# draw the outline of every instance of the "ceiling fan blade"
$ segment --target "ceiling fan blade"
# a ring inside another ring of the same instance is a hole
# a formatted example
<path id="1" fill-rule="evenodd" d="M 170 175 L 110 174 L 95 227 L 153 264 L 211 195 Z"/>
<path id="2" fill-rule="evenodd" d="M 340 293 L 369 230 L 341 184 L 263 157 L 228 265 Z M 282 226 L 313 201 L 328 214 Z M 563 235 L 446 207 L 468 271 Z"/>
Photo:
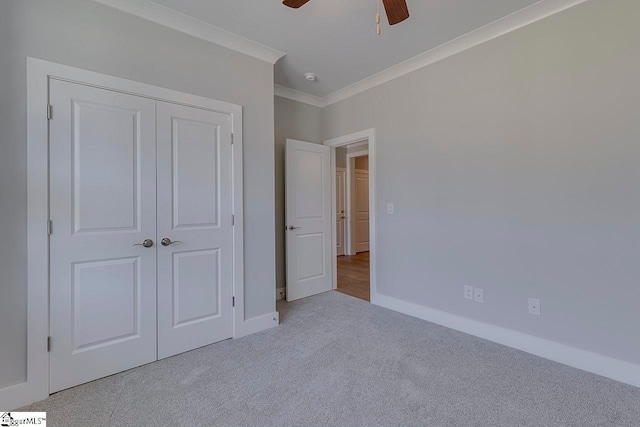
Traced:
<path id="1" fill-rule="evenodd" d="M 298 8 L 302 6 L 308 2 L 310 0 L 283 0 L 283 2 L 282 3 L 287 6 L 293 8 Z"/>
<path id="2" fill-rule="evenodd" d="M 394 25 L 398 23 L 403 21 L 409 17 L 408 7 L 405 0 L 383 0 L 384 7 L 387 15 L 388 19 L 390 25 Z"/>

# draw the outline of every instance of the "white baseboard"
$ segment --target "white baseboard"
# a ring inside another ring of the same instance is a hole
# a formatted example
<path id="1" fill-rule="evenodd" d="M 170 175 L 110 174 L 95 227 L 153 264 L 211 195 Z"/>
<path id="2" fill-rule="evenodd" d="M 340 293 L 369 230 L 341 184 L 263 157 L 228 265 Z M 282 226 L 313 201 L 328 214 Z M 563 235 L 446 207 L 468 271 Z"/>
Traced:
<path id="1" fill-rule="evenodd" d="M 27 382 L 26 382 L 0 389 L 0 411 L 9 411 L 14 410 L 35 402 L 46 399 L 48 395 L 47 391 L 40 390 Z"/>
<path id="2" fill-rule="evenodd" d="M 380 306 L 488 340 L 557 362 L 634 386 L 640 387 L 640 366 L 632 363 L 595 353 L 562 344 L 505 328 L 488 324 L 384 295 L 376 294 L 371 302 Z"/>
<path id="3" fill-rule="evenodd" d="M 279 314 L 277 311 L 272 313 L 245 320 L 236 330 L 235 332 L 234 338 L 239 338 L 268 329 L 279 325 Z"/>
<path id="4" fill-rule="evenodd" d="M 276 288 L 276 300 L 281 300 L 285 299 L 286 293 L 286 287 Z"/>

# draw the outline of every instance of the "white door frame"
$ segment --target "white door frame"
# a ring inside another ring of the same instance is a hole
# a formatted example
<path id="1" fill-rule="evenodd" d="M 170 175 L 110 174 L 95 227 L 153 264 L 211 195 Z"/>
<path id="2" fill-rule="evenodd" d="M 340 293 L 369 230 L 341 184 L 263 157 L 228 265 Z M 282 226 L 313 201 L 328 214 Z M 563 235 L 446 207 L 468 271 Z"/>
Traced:
<path id="1" fill-rule="evenodd" d="M 346 154 L 347 171 L 346 184 L 347 189 L 346 194 L 346 214 L 347 218 L 346 225 L 346 230 L 345 232 L 346 236 L 345 255 L 356 255 L 355 238 L 354 234 L 355 230 L 353 226 L 352 207 L 353 202 L 351 193 L 352 187 L 352 181 L 355 175 L 356 170 L 355 165 L 352 167 L 351 159 L 358 157 L 367 156 L 369 155 L 369 150 L 368 149 Z M 370 158 L 368 162 L 371 162 Z"/>
<path id="2" fill-rule="evenodd" d="M 337 238 L 336 233 L 335 202 L 336 198 L 335 189 L 336 147 L 348 145 L 359 142 L 368 141 L 369 169 L 369 200 L 370 220 L 369 224 L 370 238 L 370 302 L 377 305 L 376 268 L 376 200 L 375 183 L 376 149 L 375 128 L 371 128 L 366 130 L 335 138 L 324 141 L 324 145 L 331 147 L 331 165 L 332 187 L 332 217 L 333 261 L 332 266 L 333 272 L 333 289 L 337 289 L 337 255 L 336 244 Z"/>
<path id="3" fill-rule="evenodd" d="M 47 350 L 47 338 L 49 334 L 49 207 L 48 103 L 49 81 L 53 79 L 67 81 L 167 102 L 209 110 L 231 115 L 234 139 L 233 160 L 233 202 L 235 219 L 234 238 L 233 293 L 235 298 L 234 319 L 234 339 L 252 332 L 244 317 L 244 282 L 243 213 L 242 106 L 133 81 L 28 57 L 27 62 L 27 101 L 28 191 L 28 225 L 27 336 L 27 377 L 25 382 L 0 390 L 0 403 L 7 408 L 15 408 L 49 397 L 49 354 Z M 55 120 L 55 109 L 52 113 Z"/>

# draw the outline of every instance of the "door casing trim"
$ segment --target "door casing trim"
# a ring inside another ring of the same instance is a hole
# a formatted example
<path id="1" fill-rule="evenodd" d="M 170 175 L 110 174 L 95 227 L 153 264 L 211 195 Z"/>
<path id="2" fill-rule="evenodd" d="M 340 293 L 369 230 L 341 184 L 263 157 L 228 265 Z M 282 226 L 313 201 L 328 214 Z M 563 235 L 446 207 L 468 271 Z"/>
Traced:
<path id="1" fill-rule="evenodd" d="M 242 106 L 182 92 L 29 57 L 27 57 L 27 157 L 28 177 L 27 250 L 27 364 L 26 381 L 0 390 L 0 403 L 7 408 L 16 408 L 49 397 L 49 355 L 47 349 L 47 338 L 49 334 L 49 236 L 47 232 L 49 217 L 49 138 L 47 112 L 49 101 L 49 83 L 51 79 L 61 80 L 181 105 L 232 115 L 233 147 L 233 207 L 235 218 L 234 236 L 233 293 L 235 300 L 233 319 L 233 338 L 245 335 L 250 328 L 244 327 L 244 266 L 243 163 Z"/>

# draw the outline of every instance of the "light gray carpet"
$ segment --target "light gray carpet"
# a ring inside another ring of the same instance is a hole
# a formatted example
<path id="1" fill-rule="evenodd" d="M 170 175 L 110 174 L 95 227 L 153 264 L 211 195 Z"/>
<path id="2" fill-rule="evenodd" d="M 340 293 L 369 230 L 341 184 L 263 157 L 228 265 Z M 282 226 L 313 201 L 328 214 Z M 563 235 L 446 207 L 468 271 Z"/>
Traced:
<path id="1" fill-rule="evenodd" d="M 27 410 L 48 411 L 49 426 L 303 426 L 618 426 L 640 426 L 640 389 L 600 377 L 375 306 L 335 291 L 279 306 L 282 323 L 279 327 L 241 339 L 222 342 L 58 393 L 43 401 L 30 406 Z"/>

